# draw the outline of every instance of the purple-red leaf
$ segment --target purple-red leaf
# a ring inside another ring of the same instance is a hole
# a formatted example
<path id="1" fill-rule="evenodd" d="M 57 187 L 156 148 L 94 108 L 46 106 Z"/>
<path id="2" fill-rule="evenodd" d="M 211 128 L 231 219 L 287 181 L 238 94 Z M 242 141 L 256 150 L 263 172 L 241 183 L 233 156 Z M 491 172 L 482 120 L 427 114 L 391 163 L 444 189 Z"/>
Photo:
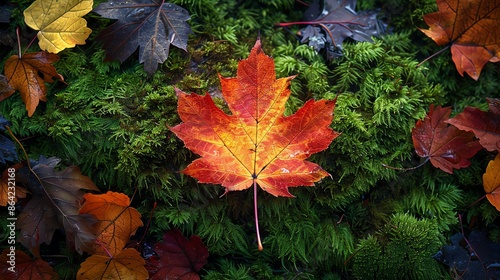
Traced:
<path id="1" fill-rule="evenodd" d="M 451 111 L 450 107 L 443 108 L 439 106 L 435 108 L 431 104 L 430 110 L 426 117 L 422 120 L 417 121 L 416 125 L 412 132 L 412 138 L 416 152 L 420 157 L 429 158 L 433 166 L 438 168 L 448 173 L 452 174 L 454 169 L 458 169 L 468 167 L 470 163 L 469 159 L 475 155 L 482 147 L 472 133 L 460 130 L 454 126 L 450 125 L 446 122 L 449 118 Z"/>
<path id="2" fill-rule="evenodd" d="M 209 254 L 207 249 L 199 237 L 194 235 L 189 239 L 183 236 L 181 232 L 177 229 L 173 229 L 164 234 L 163 241 L 156 243 L 155 248 L 156 255 L 151 257 L 147 261 L 147 266 L 151 280 L 168 279 L 179 279 L 188 280 L 200 279 L 197 273 L 206 263 Z"/>
<path id="3" fill-rule="evenodd" d="M 466 107 L 463 112 L 453 118 L 448 120 L 447 122 L 455 126 L 461 130 L 472 131 L 479 140 L 480 144 L 489 151 L 500 150 L 500 99 L 487 99 L 490 111 L 485 112 L 477 108 L 471 107 Z"/>

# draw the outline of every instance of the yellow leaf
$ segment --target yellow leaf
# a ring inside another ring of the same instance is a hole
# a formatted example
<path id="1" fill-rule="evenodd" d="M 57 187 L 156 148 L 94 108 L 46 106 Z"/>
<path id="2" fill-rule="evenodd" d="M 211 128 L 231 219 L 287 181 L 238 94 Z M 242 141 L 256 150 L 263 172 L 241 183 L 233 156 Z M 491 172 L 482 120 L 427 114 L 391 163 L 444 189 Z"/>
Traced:
<path id="1" fill-rule="evenodd" d="M 92 11 L 93 0 L 37 0 L 24 11 L 24 16 L 26 24 L 32 28 L 39 31 L 37 35 L 39 42 L 40 49 L 53 53 L 57 53 L 66 48 L 71 48 L 78 44 L 85 44 L 85 41 L 92 31 L 86 26 L 87 22 L 81 17 Z"/>

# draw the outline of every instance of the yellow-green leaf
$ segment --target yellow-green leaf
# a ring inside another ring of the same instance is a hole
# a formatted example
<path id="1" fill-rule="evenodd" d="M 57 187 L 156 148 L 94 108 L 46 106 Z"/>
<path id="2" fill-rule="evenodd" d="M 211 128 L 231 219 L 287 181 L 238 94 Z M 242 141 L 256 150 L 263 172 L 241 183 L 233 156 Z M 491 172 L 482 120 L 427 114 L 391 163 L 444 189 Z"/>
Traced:
<path id="1" fill-rule="evenodd" d="M 37 35 L 39 42 L 40 49 L 53 53 L 57 53 L 66 48 L 71 48 L 78 44 L 85 44 L 85 41 L 91 33 L 91 29 L 86 26 L 87 22 L 82 17 L 92 10 L 93 0 L 37 0 L 24 11 L 25 23 L 32 28 L 39 31 Z"/>

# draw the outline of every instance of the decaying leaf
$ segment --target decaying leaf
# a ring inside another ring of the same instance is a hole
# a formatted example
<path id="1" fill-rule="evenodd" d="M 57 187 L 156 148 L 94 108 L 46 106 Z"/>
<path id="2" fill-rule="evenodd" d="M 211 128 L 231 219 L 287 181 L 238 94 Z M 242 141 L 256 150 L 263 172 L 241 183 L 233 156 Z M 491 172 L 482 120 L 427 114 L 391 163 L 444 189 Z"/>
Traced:
<path id="1" fill-rule="evenodd" d="M 454 271 L 456 276 L 463 280 L 486 279 L 500 279 L 500 271 L 497 266 L 500 262 L 500 243 L 491 241 L 486 232 L 473 229 L 466 239 L 462 234 L 458 233 L 450 237 L 452 244 L 443 246 L 439 252 L 433 257 L 448 266 L 450 271 Z"/>
<path id="2" fill-rule="evenodd" d="M 492 205 L 495 206 L 498 211 L 500 211 L 500 152 L 495 158 L 495 159 L 490 161 L 483 176 L 483 184 L 486 195 L 487 198 Z"/>
<path id="3" fill-rule="evenodd" d="M 97 6 L 93 11 L 106 18 L 117 19 L 119 20 L 102 31 L 95 39 L 103 43 L 103 47 L 106 51 L 106 60 L 110 61 L 118 59 L 121 62 L 125 61 L 139 46 L 139 61 L 144 64 L 144 68 L 147 73 L 151 75 L 156 71 L 159 63 L 163 63 L 168 57 L 170 44 L 186 51 L 188 36 L 191 32 L 190 26 L 185 22 L 190 19 L 189 13 L 184 9 L 179 6 L 159 0 L 111 0 Z"/>
<path id="4" fill-rule="evenodd" d="M 38 246 L 42 243 L 50 244 L 55 230 L 64 228 L 70 247 L 74 246 L 79 253 L 94 242 L 95 236 L 92 226 L 96 221 L 92 216 L 79 214 L 80 203 L 83 199 L 84 191 L 100 191 L 89 177 L 82 175 L 78 167 L 71 166 L 61 171 L 54 171 L 54 167 L 61 161 L 55 157 L 47 159 L 41 156 L 39 162 L 31 167 L 36 176 L 25 167 L 19 171 L 22 175 L 18 176 L 18 182 L 23 184 L 33 196 L 23 208 L 17 219 L 17 226 L 20 230 L 19 237 L 20 243 L 30 250 L 36 257 L 40 258 Z"/>
<path id="5" fill-rule="evenodd" d="M 443 108 L 439 106 L 435 108 L 432 104 L 428 113 L 424 120 L 418 120 L 415 127 L 412 132 L 413 143 L 417 154 L 421 157 L 429 159 L 434 167 L 438 168 L 448 173 L 452 174 L 454 169 L 458 169 L 468 167 L 470 163 L 469 159 L 477 153 L 482 147 L 472 133 L 460 130 L 446 122 L 449 118 L 451 111 L 450 107 Z"/>
<path id="6" fill-rule="evenodd" d="M 333 118 L 335 101 L 320 100 L 320 101 L 309 100 L 294 115 L 284 116 L 285 104 L 291 93 L 289 86 L 292 77 L 276 79 L 274 61 L 262 52 L 260 40 L 258 40 L 252 50 L 248 59 L 240 61 L 238 65 L 237 78 L 221 78 L 222 94 L 228 105 L 232 115 L 227 115 L 215 105 L 210 95 L 187 94 L 178 90 L 178 110 L 182 123 L 170 129 L 185 143 L 188 149 L 201 156 L 190 164 L 183 172 L 197 179 L 202 183 L 221 184 L 228 191 L 243 190 L 253 186 L 256 195 L 256 185 L 275 196 L 291 197 L 288 187 L 310 186 L 329 174 L 318 165 L 306 160 L 311 155 L 327 148 L 333 139 L 340 135 L 329 127 Z"/>
<path id="7" fill-rule="evenodd" d="M 24 252 L 20 250 L 11 251 L 10 248 L 5 248 L 0 256 L 0 274 L 3 280 L 44 280 L 48 279 L 55 280 L 59 279 L 59 276 L 49 264 L 41 259 L 34 259 L 32 258 Z M 14 259 L 10 258 L 14 255 Z M 15 268 L 13 272 L 11 268 Z"/>
<path id="8" fill-rule="evenodd" d="M 100 255 L 93 255 L 86 259 L 86 261 L 82 263 L 77 275 L 77 280 L 97 280 L 106 279 L 129 280 L 137 280 L 148 279 L 148 272 L 144 266 L 145 261 L 137 250 L 131 248 L 127 248 L 112 257 Z"/>
<path id="9" fill-rule="evenodd" d="M 355 12 L 356 0 L 324 0 L 322 9 L 318 8 L 321 6 L 319 0 L 315 0 L 309 5 L 309 9 L 305 13 L 304 22 L 279 23 L 275 26 L 288 26 L 294 24 L 305 24 L 309 25 L 299 32 L 302 37 L 301 42 L 303 43 L 307 42 L 318 51 L 326 46 L 330 46 L 327 49 L 328 58 L 333 58 L 341 55 L 342 45 L 345 39 L 350 38 L 357 41 L 364 42 L 373 42 L 371 36 L 379 36 L 385 32 L 386 25 L 377 19 L 377 11 L 367 11 Z"/>
<path id="10" fill-rule="evenodd" d="M 458 71 L 461 76 L 465 72 L 475 80 L 479 78 L 481 70 L 488 61 L 495 62 L 500 61 L 500 30 L 498 27 L 500 24 L 500 0 L 477 0 L 473 1 L 465 0 L 437 0 L 438 7 L 439 11 L 424 16 L 424 20 L 430 28 L 428 30 L 420 29 L 440 46 L 451 44 L 451 48 L 452 58 Z"/>
<path id="11" fill-rule="evenodd" d="M 66 48 L 71 48 L 78 44 L 85 44 L 85 41 L 91 33 L 91 29 L 86 26 L 87 22 L 82 17 L 92 10 L 93 0 L 35 0 L 24 12 L 24 17 L 26 24 L 35 30 L 39 30 L 37 35 L 39 42 L 40 49 L 45 50 L 51 53 L 57 53 Z"/>
<path id="12" fill-rule="evenodd" d="M 93 254 L 108 255 L 114 256 L 121 252 L 130 238 L 139 227 L 143 225 L 140 213 L 134 208 L 130 207 L 130 199 L 126 194 L 108 191 L 106 194 L 94 194 L 88 193 L 84 195 L 85 202 L 80 210 L 80 214 L 89 214 L 94 216 L 98 221 L 95 225 L 97 235 L 96 242 L 89 252 Z"/>
<path id="13" fill-rule="evenodd" d="M 489 111 L 485 112 L 477 108 L 467 106 L 463 112 L 448 120 L 447 122 L 462 130 L 468 131 L 472 131 L 479 140 L 480 144 L 489 151 L 500 151 L 500 99 L 487 99 L 489 106 Z"/>
<path id="14" fill-rule="evenodd" d="M 203 266 L 207 264 L 207 260 L 209 253 L 207 249 L 199 237 L 194 235 L 189 239 L 183 236 L 181 232 L 177 229 L 173 229 L 164 234 L 163 241 L 156 243 L 154 250 L 156 254 L 147 260 L 147 266 L 151 280 L 169 279 L 190 280 L 200 279 L 198 273 Z"/>
<path id="15" fill-rule="evenodd" d="M 46 101 L 46 87 L 45 82 L 51 83 L 55 80 L 64 81 L 63 77 L 61 76 L 51 64 L 59 60 L 59 57 L 55 54 L 45 52 L 25 53 L 21 58 L 17 55 L 13 55 L 5 62 L 4 69 L 5 78 L 7 78 L 10 89 L 0 93 L 0 101 L 11 96 L 17 89 L 20 93 L 23 101 L 26 105 L 26 109 L 28 112 L 28 116 L 32 116 L 40 101 Z"/>

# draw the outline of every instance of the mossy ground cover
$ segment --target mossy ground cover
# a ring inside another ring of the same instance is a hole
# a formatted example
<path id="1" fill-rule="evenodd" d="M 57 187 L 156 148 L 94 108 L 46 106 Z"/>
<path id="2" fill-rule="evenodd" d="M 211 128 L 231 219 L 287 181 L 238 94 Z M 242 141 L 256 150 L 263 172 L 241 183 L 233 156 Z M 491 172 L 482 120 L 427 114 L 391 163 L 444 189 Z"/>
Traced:
<path id="1" fill-rule="evenodd" d="M 54 65 L 68 84 L 57 83 L 49 85 L 47 100 L 29 119 L 19 94 L 0 103 L 0 113 L 12 123 L 12 131 L 20 140 L 31 159 L 40 155 L 60 157 L 64 166 L 76 165 L 103 190 L 119 191 L 131 195 L 137 190 L 132 204 L 147 218 L 153 213 L 150 225 L 137 232 L 137 240 L 145 234 L 144 245 L 157 242 L 167 229 L 178 228 L 187 236 L 199 235 L 210 251 L 209 261 L 200 274 L 203 279 L 452 279 L 448 268 L 432 258 L 442 245 L 449 243 L 449 237 L 465 228 L 485 228 L 493 238 L 499 236 L 498 211 L 485 200 L 472 204 L 484 194 L 481 177 L 491 156 L 484 151 L 473 157 L 471 166 L 449 175 L 427 164 L 418 169 L 404 172 L 386 168 L 382 164 L 404 168 L 418 165 L 421 159 L 415 154 L 410 133 L 417 120 L 425 116 L 430 104 L 452 106 L 455 113 L 467 106 L 486 108 L 485 97 L 499 97 L 498 64 L 487 64 L 478 81 L 459 75 L 447 52 L 418 67 L 418 63 L 440 49 L 417 29 L 426 27 L 421 16 L 437 9 L 435 1 L 426 0 L 357 1 L 358 9 L 380 9 L 381 18 L 388 23 L 390 34 L 374 39 L 374 43 L 347 41 L 343 44 L 342 56 L 331 61 L 298 40 L 296 34 L 301 26 L 292 26 L 287 30 L 275 27 L 274 23 L 298 21 L 307 7 L 300 1 L 288 0 L 270 1 L 178 0 L 173 2 L 187 9 L 191 15 L 190 24 L 194 32 L 189 38 L 187 53 L 172 47 L 168 60 L 150 77 L 134 55 L 123 63 L 103 61 L 105 53 L 93 39 L 109 21 L 92 14 L 85 16 L 93 32 L 87 44 L 60 52 L 61 60 Z M 263 192 L 259 193 L 260 224 L 265 250 L 257 251 L 253 219 L 252 191 L 232 192 L 220 197 L 225 192 L 221 186 L 200 184 L 180 173 L 195 157 L 167 128 L 178 124 L 176 87 L 188 92 L 212 94 L 220 108 L 227 109 L 220 93 L 218 74 L 225 77 L 234 77 L 238 61 L 246 57 L 259 34 L 266 52 L 274 58 L 278 77 L 298 75 L 291 83 L 292 95 L 287 105 L 287 114 L 294 112 L 309 98 L 338 99 L 332 129 L 342 133 L 327 150 L 311 158 L 332 175 L 312 188 L 297 188 L 292 191 L 296 198 L 277 198 Z M 72 279 L 83 257 L 65 247 L 63 241 L 42 247 L 44 255 L 65 257 L 50 257 L 62 278 Z M 24 34 L 30 33 L 22 20 L 22 12 L 30 1 L 17 1 L 8 30 L 12 35 L 19 26 Z M 1 46 L 2 64 L 15 50 L 8 46 Z M 460 225 L 458 214 L 464 217 Z"/>

